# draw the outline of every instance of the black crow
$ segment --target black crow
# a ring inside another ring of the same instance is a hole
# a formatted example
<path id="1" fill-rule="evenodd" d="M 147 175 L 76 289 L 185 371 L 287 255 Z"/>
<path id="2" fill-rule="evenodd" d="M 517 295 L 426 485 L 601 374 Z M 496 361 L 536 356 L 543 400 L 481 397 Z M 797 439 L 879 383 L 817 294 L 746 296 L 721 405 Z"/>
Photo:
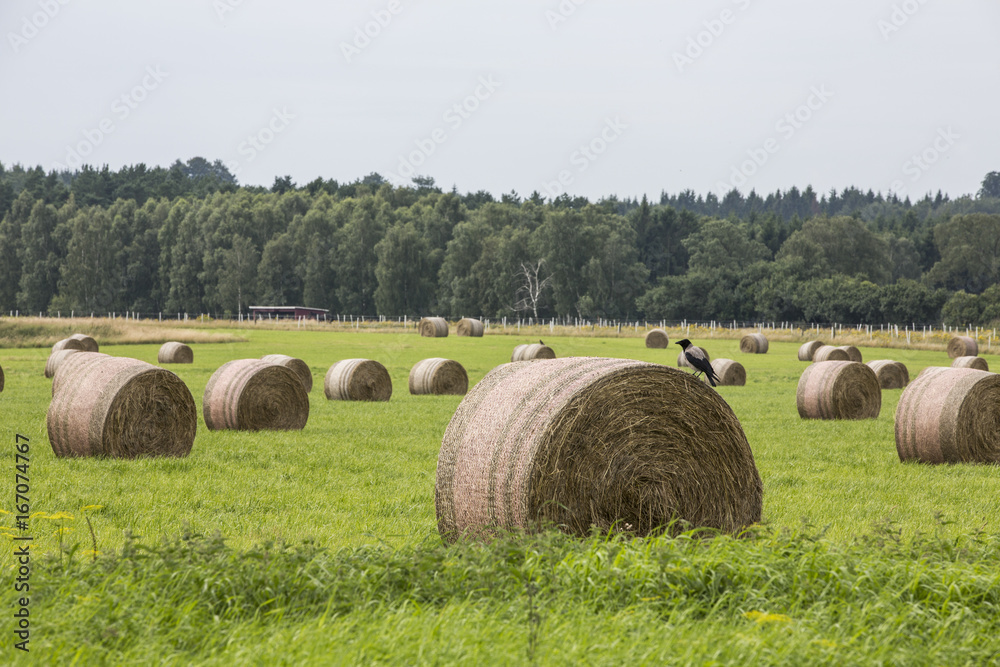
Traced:
<path id="1" fill-rule="evenodd" d="M 539 340 L 539 344 L 544 345 L 544 343 L 540 338 Z"/>
<path id="2" fill-rule="evenodd" d="M 675 343 L 682 347 L 683 353 L 687 361 L 696 371 L 696 375 L 705 374 L 711 386 L 715 387 L 719 379 L 706 356 L 702 350 L 692 345 L 688 339 L 684 339 Z"/>

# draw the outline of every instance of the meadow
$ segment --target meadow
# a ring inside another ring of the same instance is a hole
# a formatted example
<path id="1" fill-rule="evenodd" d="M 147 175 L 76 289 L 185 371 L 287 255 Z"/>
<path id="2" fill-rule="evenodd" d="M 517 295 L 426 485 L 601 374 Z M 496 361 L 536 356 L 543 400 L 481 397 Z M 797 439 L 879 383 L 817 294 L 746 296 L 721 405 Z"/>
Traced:
<path id="1" fill-rule="evenodd" d="M 515 344 L 536 341 L 540 330 L 479 338 L 422 339 L 411 330 L 353 331 L 331 327 L 231 327 L 195 326 L 197 335 L 226 334 L 225 342 L 193 342 L 195 364 L 169 367 L 187 383 L 199 408 L 208 377 L 227 360 L 279 353 L 303 358 L 314 374 L 309 423 L 302 432 L 209 432 L 200 417 L 194 448 L 186 459 L 128 461 L 55 458 L 46 438 L 45 419 L 52 384 L 42 374 L 48 348 L 0 348 L 7 388 L 0 394 L 1 460 L 13 481 L 15 433 L 31 439 L 32 629 L 30 654 L 14 650 L 9 620 L 0 626 L 0 655 L 14 664 L 440 664 L 493 662 L 507 664 L 988 664 L 1000 655 L 1000 570 L 1000 497 L 995 466 L 900 464 L 894 445 L 893 414 L 902 390 L 885 390 L 879 418 L 856 422 L 805 421 L 796 414 L 795 388 L 804 363 L 796 360 L 797 342 L 773 341 L 767 355 L 741 355 L 738 339 L 691 337 L 715 358 L 735 358 L 747 368 L 747 386 L 718 388 L 743 424 L 765 486 L 763 521 L 741 537 L 690 535 L 642 539 L 597 534 L 580 539 L 554 533 L 445 547 L 438 536 L 434 511 L 435 467 L 442 434 L 461 397 L 409 396 L 408 369 L 420 359 L 442 355 L 463 363 L 473 384 L 508 358 Z M 389 403 L 330 402 L 322 394 L 323 375 L 335 361 L 356 357 L 374 358 L 388 367 L 394 390 Z M 678 348 L 647 350 L 640 336 L 573 336 L 541 333 L 558 356 L 602 356 L 640 359 L 675 366 Z M 923 367 L 950 363 L 943 350 L 861 348 L 866 360 L 890 358 L 907 364 L 912 379 Z M 102 352 L 156 362 L 157 343 L 102 344 Z M 3 578 L 4 609 L 14 608 L 13 577 Z M 13 514 L 1 514 L 0 535 L 14 537 Z M 2 571 L 14 572 L 12 548 L 0 557 Z M 992 367 L 1000 368 L 1000 357 L 984 355 Z M 2 493 L 13 505 L 13 482 Z"/>

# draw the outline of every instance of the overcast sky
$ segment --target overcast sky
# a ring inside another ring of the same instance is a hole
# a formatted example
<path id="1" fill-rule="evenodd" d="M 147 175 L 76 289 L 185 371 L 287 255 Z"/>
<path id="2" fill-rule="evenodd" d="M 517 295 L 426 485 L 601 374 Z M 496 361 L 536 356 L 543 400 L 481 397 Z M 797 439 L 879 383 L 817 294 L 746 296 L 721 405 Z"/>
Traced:
<path id="1" fill-rule="evenodd" d="M 268 185 L 286 173 L 301 185 L 319 176 L 349 182 L 374 171 L 400 184 L 414 174 L 433 177 L 441 188 L 502 193 L 631 197 L 690 188 L 699 193 L 813 187 L 822 192 L 851 185 L 919 197 L 938 188 L 953 196 L 976 192 L 985 173 L 1000 170 L 1000 6 L 996 0 L 682 0 L 383 0 L 344 2 L 307 0 L 5 0 L 0 4 L 1 50 L 0 162 L 30 165 L 163 165 L 197 156 L 228 163 L 241 183 Z"/>

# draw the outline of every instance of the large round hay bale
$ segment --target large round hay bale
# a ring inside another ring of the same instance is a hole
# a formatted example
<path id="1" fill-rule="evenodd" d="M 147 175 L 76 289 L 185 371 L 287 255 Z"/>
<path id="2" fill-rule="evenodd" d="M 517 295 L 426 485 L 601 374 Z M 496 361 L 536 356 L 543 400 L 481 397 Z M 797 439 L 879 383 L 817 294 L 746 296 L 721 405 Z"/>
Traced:
<path id="1" fill-rule="evenodd" d="M 44 370 L 44 376 L 47 378 L 52 378 L 64 359 L 69 355 L 81 352 L 81 350 L 70 348 L 72 349 L 64 349 L 53 352 L 48 357 Z"/>
<path id="2" fill-rule="evenodd" d="M 541 359 L 555 359 L 556 355 L 551 348 L 541 343 L 535 344 L 523 344 L 516 346 L 512 353 L 511 361 L 529 361 Z"/>
<path id="3" fill-rule="evenodd" d="M 746 370 L 739 362 L 729 359 L 717 359 L 711 363 L 712 367 L 719 379 L 718 386 L 745 386 L 746 382 Z"/>
<path id="4" fill-rule="evenodd" d="M 847 351 L 841 348 L 827 345 L 823 345 L 815 350 L 812 360 L 814 363 L 830 361 L 850 361 Z"/>
<path id="5" fill-rule="evenodd" d="M 484 325 L 479 319 L 463 318 L 456 325 L 456 336 L 481 337 L 484 335 Z"/>
<path id="6" fill-rule="evenodd" d="M 768 340 L 763 334 L 757 333 L 742 336 L 740 343 L 740 349 L 742 353 L 753 354 L 765 354 L 768 350 Z"/>
<path id="7" fill-rule="evenodd" d="M 75 350 L 64 350 L 49 356 L 52 362 L 52 396 L 56 393 L 60 386 L 66 382 L 71 376 L 81 371 L 88 372 L 97 364 L 112 357 L 103 353 L 84 352 Z M 58 359 L 52 360 L 57 355 L 66 355 Z M 47 371 L 50 366 L 47 362 Z"/>
<path id="8" fill-rule="evenodd" d="M 178 342 L 167 342 L 162 345 L 158 352 L 158 363 L 166 364 L 167 363 L 182 363 L 186 364 L 193 363 L 193 351 L 188 345 Z"/>
<path id="9" fill-rule="evenodd" d="M 947 349 L 948 356 L 952 359 L 965 356 L 978 356 L 978 346 L 977 342 L 974 338 L 965 336 L 956 336 L 951 339 L 948 344 Z"/>
<path id="10" fill-rule="evenodd" d="M 228 362 L 219 368 L 211 377 L 206 386 L 203 399 L 203 413 L 207 427 L 211 430 L 299 430 L 305 427 L 309 413 L 309 397 L 298 376 L 286 367 L 255 359 L 243 359 Z"/>
<path id="11" fill-rule="evenodd" d="M 761 519 L 762 485 L 750 447 L 736 415 L 717 393 L 687 373 L 659 365 L 631 360 L 577 357 L 500 365 L 479 382 L 459 406 L 446 429 L 438 461 L 435 492 L 439 532 L 447 542 L 465 536 L 486 538 L 510 530 L 533 530 L 551 525 L 574 534 L 584 535 L 593 527 L 644 535 L 688 525 L 737 532 Z"/>
<path id="12" fill-rule="evenodd" d="M 846 352 L 848 356 L 848 360 L 854 362 L 863 363 L 863 357 L 861 351 L 857 347 L 849 345 L 841 346 L 837 348 Z"/>
<path id="13" fill-rule="evenodd" d="M 47 431 L 53 450 L 57 456 L 98 456 L 120 458 L 135 458 L 141 456 L 186 456 L 191 450 L 197 428 L 197 409 L 190 391 L 174 373 L 139 360 L 90 354 L 88 367 L 65 376 L 65 366 L 56 374 L 62 381 L 60 388 L 54 395 L 47 414 Z"/>
<path id="14" fill-rule="evenodd" d="M 678 367 L 683 368 L 693 368 L 688 361 L 683 350 L 679 354 L 677 364 Z M 705 350 L 697 346 L 690 346 L 689 350 L 701 350 L 707 360 L 711 361 L 709 353 Z"/>
<path id="15" fill-rule="evenodd" d="M 90 352 L 99 352 L 99 346 L 95 339 L 88 335 L 80 333 L 76 333 L 70 336 L 70 338 L 80 341 L 83 346 L 83 351 Z"/>
<path id="16" fill-rule="evenodd" d="M 946 463 L 969 462 L 1000 463 L 1000 438 L 997 433 L 1000 422 L 1000 375 L 973 369 L 928 367 L 902 392 L 895 415 L 895 440 L 900 461 L 916 460 L 928 463 Z"/>
<path id="17" fill-rule="evenodd" d="M 366 401 L 389 401 L 392 393 L 392 383 L 387 369 L 377 361 L 365 359 L 346 359 L 333 364 L 325 375 L 324 389 L 327 400 Z"/>
<path id="18" fill-rule="evenodd" d="M 309 367 L 303 360 L 286 355 L 279 354 L 263 355 L 260 360 L 267 362 L 283 366 L 294 372 L 302 383 L 307 393 L 310 392 L 313 386 L 313 379 L 311 371 Z"/>
<path id="19" fill-rule="evenodd" d="M 878 416 L 881 406 L 881 388 L 875 372 L 866 365 L 849 361 L 829 361 L 809 365 L 802 374 L 797 387 L 796 400 L 800 417 L 806 419 L 873 419 Z"/>
<path id="20" fill-rule="evenodd" d="M 660 349 L 666 349 L 669 345 L 669 338 L 667 332 L 663 329 L 658 328 L 648 331 L 645 337 L 645 345 L 647 348 Z"/>
<path id="21" fill-rule="evenodd" d="M 874 360 L 865 364 L 874 371 L 882 389 L 897 389 L 906 387 L 910 382 L 908 368 L 902 363 L 890 360 Z"/>
<path id="22" fill-rule="evenodd" d="M 422 337 L 448 337 L 448 323 L 444 318 L 436 317 L 427 317 L 420 320 L 418 324 L 418 329 Z"/>
<path id="23" fill-rule="evenodd" d="M 984 358 L 976 356 L 963 356 L 952 359 L 951 368 L 969 368 L 989 372 L 989 367 L 987 362 Z"/>
<path id="24" fill-rule="evenodd" d="M 80 351 L 84 351 L 84 345 L 80 340 L 72 338 L 68 338 L 59 341 L 53 345 L 51 352 L 53 353 L 58 351 L 70 349 Z"/>
<path id="25" fill-rule="evenodd" d="M 814 340 L 803 344 L 799 349 L 798 354 L 798 361 L 813 361 L 814 355 L 818 349 L 824 346 L 824 343 L 818 340 Z"/>
<path id="26" fill-rule="evenodd" d="M 410 394 L 419 395 L 427 394 L 442 395 L 464 395 L 468 390 L 468 376 L 463 366 L 458 362 L 441 358 L 431 358 L 420 361 L 412 367 L 408 380 Z"/>

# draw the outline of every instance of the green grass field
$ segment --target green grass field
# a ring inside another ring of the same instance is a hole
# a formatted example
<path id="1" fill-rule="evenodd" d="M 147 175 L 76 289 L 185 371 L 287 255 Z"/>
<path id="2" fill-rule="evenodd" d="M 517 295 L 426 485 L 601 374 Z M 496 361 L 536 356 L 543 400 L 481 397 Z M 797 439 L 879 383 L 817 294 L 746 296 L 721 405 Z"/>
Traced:
<path id="1" fill-rule="evenodd" d="M 309 423 L 302 433 L 208 432 L 201 417 L 194 448 L 186 460 L 57 460 L 46 439 L 45 419 L 52 384 L 41 375 L 48 349 L 0 349 L 7 388 L 0 394 L 6 510 L 13 510 L 15 433 L 31 438 L 31 486 L 33 551 L 31 653 L 15 652 L 10 613 L 0 629 L 0 660 L 23 664 L 305 664 L 580 664 L 989 664 L 1000 652 L 999 486 L 996 467 L 900 464 L 893 440 L 893 414 L 902 390 L 884 391 L 880 418 L 861 422 L 800 421 L 795 406 L 795 386 L 805 364 L 796 360 L 797 343 L 772 342 L 767 355 L 743 355 L 736 340 L 694 340 L 717 358 L 734 358 L 747 367 L 747 386 L 719 388 L 743 424 L 764 483 L 764 522 L 746 539 L 574 539 L 555 534 L 444 548 L 437 535 L 434 508 L 435 467 L 441 436 L 461 397 L 409 396 L 408 369 L 419 359 L 440 355 L 462 362 L 474 384 L 529 336 L 423 339 L 413 333 L 371 333 L 225 328 L 248 342 L 194 344 L 195 364 L 169 367 L 187 383 L 200 409 L 203 390 L 213 371 L 228 360 L 281 352 L 306 360 L 314 374 Z M 374 358 L 387 366 L 395 387 L 390 403 L 327 402 L 322 393 L 323 374 L 336 360 L 354 357 Z M 559 356 L 627 357 L 674 365 L 678 350 L 648 350 L 639 338 L 553 337 L 547 341 Z M 907 364 L 912 378 L 925 366 L 949 364 L 943 351 L 861 349 L 866 359 L 891 358 Z M 156 362 L 157 344 L 102 346 L 102 352 Z M 4 609 L 15 608 L 12 575 L 4 582 Z M 5 573 L 16 570 L 11 548 L 0 561 Z M 14 535 L 12 514 L 2 514 L 3 535 Z"/>

